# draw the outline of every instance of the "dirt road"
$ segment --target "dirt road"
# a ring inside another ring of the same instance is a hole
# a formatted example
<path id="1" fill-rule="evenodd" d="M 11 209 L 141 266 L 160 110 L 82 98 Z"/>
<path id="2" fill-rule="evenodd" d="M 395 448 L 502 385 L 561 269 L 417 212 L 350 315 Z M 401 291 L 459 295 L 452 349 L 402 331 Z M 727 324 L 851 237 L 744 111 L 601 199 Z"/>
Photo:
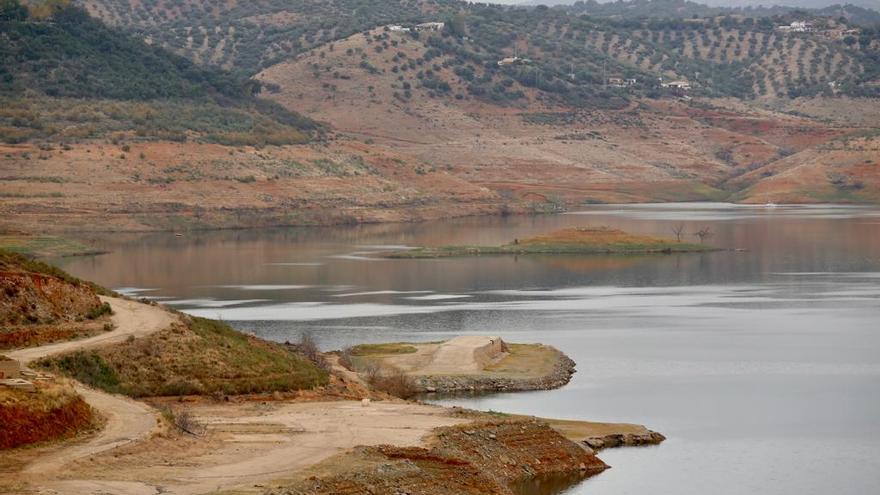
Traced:
<path id="1" fill-rule="evenodd" d="M 75 387 L 86 402 L 98 411 L 106 420 L 106 425 L 98 434 L 85 442 L 69 446 L 38 459 L 24 468 L 23 475 L 44 481 L 46 475 L 60 472 L 68 463 L 147 437 L 157 425 L 155 410 L 145 404 L 120 396 L 108 394 L 79 384 Z M 84 339 L 19 350 L 6 354 L 26 364 L 41 357 L 77 350 L 94 348 L 123 341 L 131 336 L 143 336 L 165 329 L 176 320 L 176 316 L 160 307 L 111 297 L 101 297 L 102 301 L 109 303 L 114 311 L 111 320 L 115 327 L 112 331 Z"/>
<path id="2" fill-rule="evenodd" d="M 25 365 L 34 360 L 46 356 L 122 342 L 130 336 L 144 336 L 166 328 L 176 320 L 176 316 L 160 307 L 123 299 L 101 296 L 101 300 L 110 304 L 114 313 L 110 318 L 115 327 L 113 331 L 104 333 L 85 339 L 63 342 L 37 347 L 23 349 L 5 353 L 8 357 L 18 360 Z"/>
<path id="3" fill-rule="evenodd" d="M 468 418 L 452 417 L 446 409 L 436 406 L 391 402 L 375 402 L 367 406 L 353 401 L 291 403 L 287 402 L 222 404 L 194 404 L 185 407 L 208 429 L 205 437 L 188 442 L 169 443 L 166 439 L 156 438 L 115 450 L 112 455 L 97 456 L 69 466 L 65 479 L 47 482 L 43 486 L 68 495 L 164 493 L 188 495 L 235 489 L 236 493 L 263 492 L 258 487 L 278 479 L 288 477 L 333 455 L 359 445 L 376 445 L 419 446 L 424 436 L 437 427 L 468 422 Z"/>

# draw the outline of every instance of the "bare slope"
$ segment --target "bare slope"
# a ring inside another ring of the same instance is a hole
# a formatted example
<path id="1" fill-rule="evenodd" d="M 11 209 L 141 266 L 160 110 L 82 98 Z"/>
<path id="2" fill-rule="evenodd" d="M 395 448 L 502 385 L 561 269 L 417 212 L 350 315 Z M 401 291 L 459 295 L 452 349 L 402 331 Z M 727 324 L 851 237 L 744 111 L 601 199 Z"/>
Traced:
<path id="1" fill-rule="evenodd" d="M 418 159 L 469 182 L 482 185 L 524 203 L 708 199 L 725 199 L 743 187 L 735 178 L 799 152 L 815 147 L 870 124 L 864 121 L 833 123 L 726 100 L 679 101 L 643 100 L 618 108 L 581 110 L 549 101 L 533 89 L 513 81 L 506 91 L 523 93 L 523 100 L 508 107 L 491 104 L 468 93 L 468 69 L 478 78 L 485 72 L 477 64 L 456 62 L 454 56 L 433 49 L 432 34 L 422 34 L 417 40 L 406 34 L 378 29 L 341 40 L 265 70 L 257 78 L 279 88 L 271 97 L 289 108 L 325 119 L 336 129 Z M 874 105 L 873 100 L 842 100 L 848 105 Z M 798 201 L 821 201 L 804 194 Z M 865 181 L 868 191 L 877 186 L 871 181 Z"/>

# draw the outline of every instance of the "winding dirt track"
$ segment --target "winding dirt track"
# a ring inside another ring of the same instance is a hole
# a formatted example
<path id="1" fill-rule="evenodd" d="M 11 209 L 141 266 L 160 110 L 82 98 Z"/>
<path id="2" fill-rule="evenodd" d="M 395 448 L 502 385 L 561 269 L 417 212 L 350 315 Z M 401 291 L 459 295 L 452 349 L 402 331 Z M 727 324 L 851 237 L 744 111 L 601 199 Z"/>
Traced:
<path id="1" fill-rule="evenodd" d="M 124 341 L 130 336 L 138 337 L 147 335 L 166 328 L 176 321 L 176 316 L 160 307 L 123 299 L 101 296 L 101 300 L 110 304 L 114 313 L 111 317 L 111 321 L 115 325 L 115 329 L 89 338 L 52 344 L 4 353 L 8 356 L 25 364 L 37 359 L 51 355 L 84 349 L 89 349 Z"/>
<path id="2" fill-rule="evenodd" d="M 102 414 L 107 421 L 102 431 L 84 443 L 73 445 L 38 459 L 26 467 L 22 474 L 31 475 L 44 475 L 60 471 L 69 462 L 92 455 L 147 437 L 157 425 L 156 412 L 145 404 L 120 396 L 108 394 L 79 384 L 75 387 L 86 402 Z M 131 336 L 144 336 L 165 329 L 176 321 L 177 317 L 163 308 L 117 298 L 101 297 L 101 301 L 110 303 L 114 313 L 111 318 L 115 330 L 85 339 L 20 350 L 6 354 L 26 365 L 37 358 L 71 351 L 94 348 L 124 341 Z"/>

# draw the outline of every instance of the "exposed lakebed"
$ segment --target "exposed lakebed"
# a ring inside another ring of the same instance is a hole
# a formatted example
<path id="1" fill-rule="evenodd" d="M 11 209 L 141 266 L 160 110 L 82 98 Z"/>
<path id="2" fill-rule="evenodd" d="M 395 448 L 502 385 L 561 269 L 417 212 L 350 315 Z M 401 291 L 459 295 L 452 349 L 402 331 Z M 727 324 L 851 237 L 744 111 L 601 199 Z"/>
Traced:
<path id="1" fill-rule="evenodd" d="M 598 206 L 575 214 L 536 217 L 478 218 L 420 224 L 191 233 L 186 235 L 109 236 L 97 239 L 94 247 L 112 252 L 104 256 L 60 260 L 62 267 L 81 277 L 162 301 L 199 316 L 220 317 L 241 329 L 275 340 L 292 340 L 310 330 L 326 349 L 363 342 L 436 341 L 463 334 L 497 334 L 509 342 L 540 342 L 557 347 L 577 362 L 578 372 L 570 384 L 558 390 L 450 399 L 442 403 L 552 417 L 641 423 L 669 437 L 660 447 L 605 450 L 600 456 L 614 468 L 566 490 L 570 494 L 673 493 L 856 494 L 871 492 L 880 481 L 880 304 L 880 208 L 823 206 L 765 208 L 733 205 L 689 204 L 671 205 Z M 741 251 L 656 255 L 544 255 L 393 260 L 377 258 L 374 254 L 403 246 L 496 245 L 562 228 L 605 225 L 633 233 L 669 237 L 680 222 L 690 234 L 707 225 L 716 233 L 707 243 Z"/>

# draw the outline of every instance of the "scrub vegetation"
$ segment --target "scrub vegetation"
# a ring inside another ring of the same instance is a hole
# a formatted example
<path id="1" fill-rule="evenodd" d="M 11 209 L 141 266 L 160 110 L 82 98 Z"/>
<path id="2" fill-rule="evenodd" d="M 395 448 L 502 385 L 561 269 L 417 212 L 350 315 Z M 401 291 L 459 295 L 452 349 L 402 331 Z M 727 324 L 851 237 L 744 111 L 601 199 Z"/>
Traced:
<path id="1" fill-rule="evenodd" d="M 120 393 L 134 397 L 219 394 L 228 395 L 289 391 L 315 388 L 328 383 L 328 374 L 306 358 L 290 351 L 281 345 L 261 340 L 238 332 L 221 322 L 193 317 L 186 325 L 177 325 L 148 337 L 133 339 L 109 348 L 76 352 L 38 361 L 38 366 L 112 393 Z"/>

